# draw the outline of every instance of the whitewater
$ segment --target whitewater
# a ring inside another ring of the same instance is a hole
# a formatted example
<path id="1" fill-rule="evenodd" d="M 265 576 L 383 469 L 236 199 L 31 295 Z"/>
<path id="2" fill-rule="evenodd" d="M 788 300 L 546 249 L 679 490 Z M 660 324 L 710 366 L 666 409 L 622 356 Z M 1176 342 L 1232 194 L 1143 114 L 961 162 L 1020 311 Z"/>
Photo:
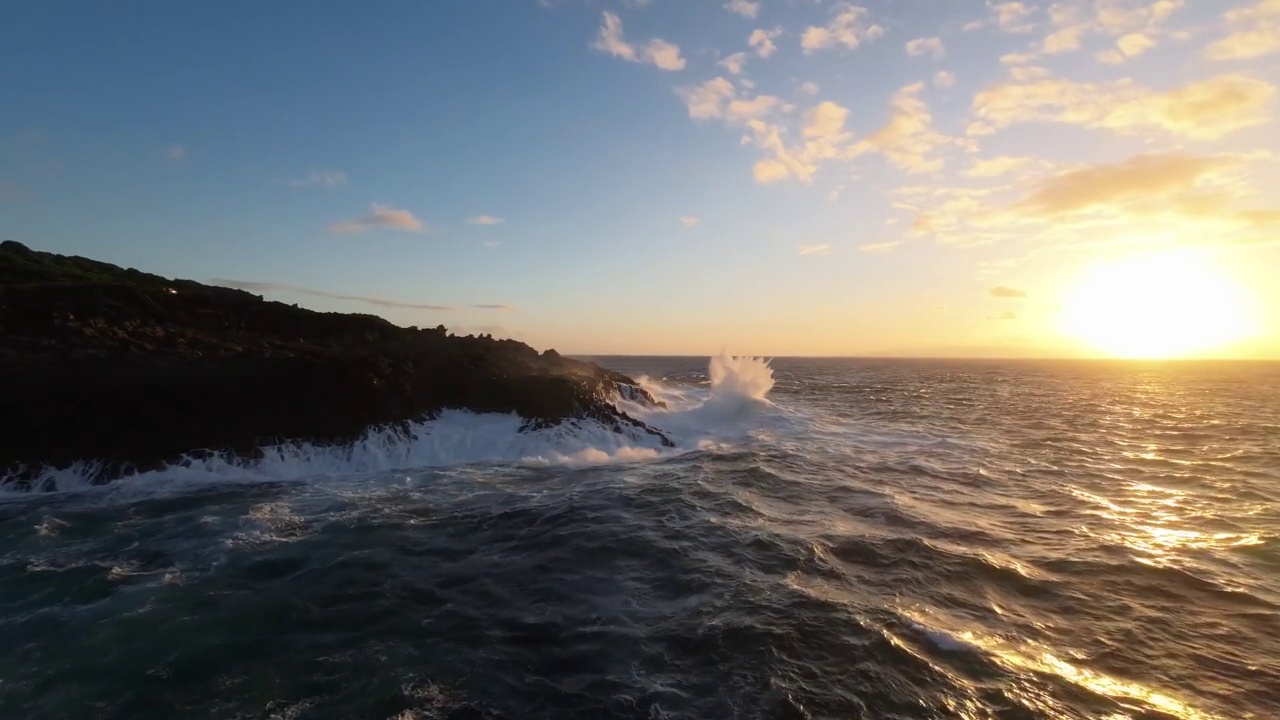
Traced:
<path id="1" fill-rule="evenodd" d="M 347 446 L 280 445 L 251 461 L 205 456 L 95 487 L 85 466 L 46 477 L 57 492 L 0 492 L 0 718 L 388 718 L 666 718 L 1263 719 L 1280 707 L 1280 441 L 1280 365 L 1252 363 L 1183 364 L 764 359 L 723 355 L 711 358 L 595 358 L 596 362 L 639 379 L 665 409 L 615 399 L 619 408 L 672 437 L 675 448 L 644 432 L 617 432 L 586 420 L 523 433 L 519 417 L 451 412 L 401 431 L 376 431 Z"/>

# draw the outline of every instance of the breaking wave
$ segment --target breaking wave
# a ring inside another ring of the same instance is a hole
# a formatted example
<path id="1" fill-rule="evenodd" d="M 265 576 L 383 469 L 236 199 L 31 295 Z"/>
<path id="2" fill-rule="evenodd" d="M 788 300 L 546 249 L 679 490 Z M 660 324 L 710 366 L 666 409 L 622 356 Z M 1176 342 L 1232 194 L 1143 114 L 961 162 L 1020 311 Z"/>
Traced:
<path id="1" fill-rule="evenodd" d="M 668 434 L 676 447 L 664 447 L 659 438 L 638 428 L 623 428 L 621 433 L 589 419 L 570 420 L 550 428 L 521 432 L 524 421 L 515 414 L 479 414 L 467 411 L 445 411 L 437 418 L 412 424 L 406 429 L 372 429 L 356 442 L 343 445 L 323 445 L 301 442 L 262 447 L 258 458 L 248 459 L 228 454 L 189 456 L 160 470 L 140 473 L 122 480 L 131 485 L 144 480 L 149 488 L 212 482 L 290 481 L 316 477 L 399 471 L 470 464 L 513 463 L 537 466 L 578 466 L 647 461 L 747 439 L 762 413 L 774 407 L 765 397 L 774 384 L 770 364 L 761 358 L 722 355 L 710 358 L 707 389 L 674 388 L 646 378 L 641 385 L 668 406 L 660 409 L 620 396 L 614 400 L 621 409 Z M 28 487 L 49 492 L 90 489 L 100 467 L 92 461 L 46 472 L 29 483 Z M 5 486 L 14 491 L 21 486 L 15 483 Z"/>

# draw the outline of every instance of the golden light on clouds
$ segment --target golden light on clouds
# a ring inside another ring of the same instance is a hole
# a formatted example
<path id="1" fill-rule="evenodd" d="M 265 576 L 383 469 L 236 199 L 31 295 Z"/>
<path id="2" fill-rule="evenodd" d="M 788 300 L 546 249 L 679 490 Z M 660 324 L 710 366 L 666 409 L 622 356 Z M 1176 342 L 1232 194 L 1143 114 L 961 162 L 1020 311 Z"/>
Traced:
<path id="1" fill-rule="evenodd" d="M 1244 290 L 1204 252 L 1181 250 L 1101 262 L 1087 268 L 1062 299 L 1061 331 L 1096 351 L 1113 357 L 1165 359 L 1226 350 L 1232 343 L 1244 340 L 1257 331 L 1252 308 Z"/>

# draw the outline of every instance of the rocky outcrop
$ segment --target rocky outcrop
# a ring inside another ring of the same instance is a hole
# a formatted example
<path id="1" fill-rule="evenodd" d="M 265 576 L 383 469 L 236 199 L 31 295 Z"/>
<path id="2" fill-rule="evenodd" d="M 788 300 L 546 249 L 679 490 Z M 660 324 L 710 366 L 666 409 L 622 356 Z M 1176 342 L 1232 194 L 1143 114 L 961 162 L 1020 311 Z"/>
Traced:
<path id="1" fill-rule="evenodd" d="M 509 340 L 449 335 L 445 328 L 402 328 L 375 316 L 316 312 L 276 302 L 242 291 L 169 279 L 82 258 L 33 251 L 15 242 L 0 243 L 0 473 L 11 483 L 35 476 L 42 468 L 67 466 L 77 461 L 100 461 L 100 480 L 163 465 L 193 451 L 227 451 L 251 458 L 263 446 L 288 441 L 339 443 L 355 440 L 368 429 L 430 418 L 446 408 L 517 414 L 526 419 L 526 429 L 549 426 L 572 418 L 589 418 L 621 432 L 625 428 L 650 433 L 669 445 L 667 437 L 617 409 L 610 401 L 617 396 L 654 404 L 654 399 L 627 376 Z"/>

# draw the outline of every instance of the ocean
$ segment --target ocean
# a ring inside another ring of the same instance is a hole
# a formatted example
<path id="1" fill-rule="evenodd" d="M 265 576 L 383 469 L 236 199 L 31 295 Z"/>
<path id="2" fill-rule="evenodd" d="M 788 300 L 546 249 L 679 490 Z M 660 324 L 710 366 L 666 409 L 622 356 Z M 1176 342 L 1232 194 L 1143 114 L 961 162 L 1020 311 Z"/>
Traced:
<path id="1" fill-rule="evenodd" d="M 378 432 L 347 448 L 277 447 L 252 464 L 211 457 L 94 488 L 78 480 L 82 467 L 49 477 L 44 492 L 0 492 L 0 718 L 368 718 L 380 720 L 528 718 L 1209 719 L 1280 718 L 1280 364 L 1003 361 L 607 357 L 595 361 L 643 380 L 668 409 L 628 408 L 679 441 L 677 449 L 583 424 L 520 434 L 518 418 L 448 413 L 409 436 Z"/>

